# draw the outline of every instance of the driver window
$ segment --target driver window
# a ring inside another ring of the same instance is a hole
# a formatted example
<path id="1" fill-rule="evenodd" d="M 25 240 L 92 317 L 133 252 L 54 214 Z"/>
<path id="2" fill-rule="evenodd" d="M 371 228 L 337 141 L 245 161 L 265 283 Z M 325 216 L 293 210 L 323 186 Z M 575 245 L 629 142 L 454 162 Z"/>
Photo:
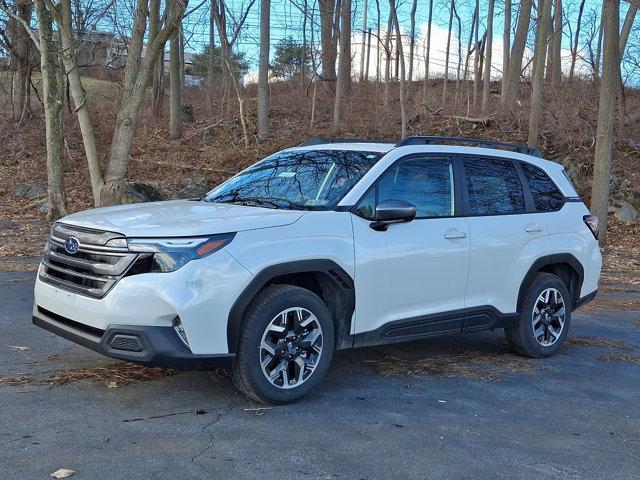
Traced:
<path id="1" fill-rule="evenodd" d="M 416 206 L 416 218 L 450 217 L 454 215 L 454 194 L 453 165 L 451 159 L 440 157 L 430 157 L 426 158 L 414 158 L 399 162 L 394 165 L 378 180 L 378 203 L 387 200 L 403 200 Z"/>

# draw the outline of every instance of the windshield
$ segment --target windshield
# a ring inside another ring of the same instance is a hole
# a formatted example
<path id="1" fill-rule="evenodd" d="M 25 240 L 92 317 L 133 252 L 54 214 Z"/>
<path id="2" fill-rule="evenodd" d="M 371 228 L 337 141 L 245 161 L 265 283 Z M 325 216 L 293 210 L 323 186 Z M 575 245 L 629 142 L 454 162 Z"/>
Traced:
<path id="1" fill-rule="evenodd" d="M 281 152 L 268 157 L 243 171 L 225 182 L 208 194 L 203 200 L 218 203 L 233 203 L 274 208 L 309 210 L 326 210 L 334 208 L 340 200 L 371 167 L 384 155 L 378 152 L 344 151 L 324 150 Z"/>

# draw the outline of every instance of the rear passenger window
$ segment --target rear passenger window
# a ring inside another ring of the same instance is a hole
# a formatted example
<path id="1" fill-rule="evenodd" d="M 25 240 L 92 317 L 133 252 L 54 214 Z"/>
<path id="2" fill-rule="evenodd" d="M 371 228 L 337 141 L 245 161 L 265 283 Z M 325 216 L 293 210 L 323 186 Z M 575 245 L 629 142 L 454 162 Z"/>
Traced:
<path id="1" fill-rule="evenodd" d="M 464 158 L 464 164 L 469 193 L 470 215 L 495 215 L 525 213 L 525 203 L 523 189 L 513 162 L 507 160 L 483 158 Z"/>
<path id="2" fill-rule="evenodd" d="M 525 163 L 521 163 L 528 184 L 531 191 L 536 209 L 541 212 L 556 211 L 562 207 L 564 202 L 564 198 L 562 194 L 543 170 L 530 164 Z"/>

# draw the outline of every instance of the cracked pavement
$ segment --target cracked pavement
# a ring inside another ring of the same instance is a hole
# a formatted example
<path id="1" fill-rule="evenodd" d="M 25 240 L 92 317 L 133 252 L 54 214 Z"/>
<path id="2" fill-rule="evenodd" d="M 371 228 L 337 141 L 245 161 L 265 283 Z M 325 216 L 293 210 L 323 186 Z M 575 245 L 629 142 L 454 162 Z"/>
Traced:
<path id="1" fill-rule="evenodd" d="M 640 358 L 640 311 L 590 308 L 575 312 L 569 336 L 622 341 L 630 350 L 621 351 L 614 346 L 590 346 L 588 341 L 566 348 L 549 360 L 528 360 L 526 369 L 510 367 L 508 352 L 500 332 L 441 338 L 406 344 L 339 352 L 324 384 L 301 402 L 286 406 L 271 407 L 254 404 L 235 391 L 226 376 L 211 372 L 190 372 L 108 388 L 106 383 L 87 381 L 58 385 L 0 385 L 0 467 L 3 479 L 44 479 L 59 468 L 70 468 L 78 479 L 129 478 L 144 479 L 205 478 L 352 479 L 575 478 L 640 479 L 640 363 L 599 360 L 598 355 L 622 353 L 631 358 Z M 0 377 L 27 374 L 38 379 L 59 371 L 102 366 L 115 362 L 31 325 L 33 272 L 0 272 Z M 499 372 L 499 376 L 467 376 L 459 369 L 448 374 L 381 375 L 375 366 L 380 359 L 401 358 L 408 364 L 439 357 L 465 363 L 469 351 L 489 359 L 473 368 Z M 609 299 L 640 300 L 640 292 L 603 293 Z M 9 346 L 28 347 L 22 352 Z"/>

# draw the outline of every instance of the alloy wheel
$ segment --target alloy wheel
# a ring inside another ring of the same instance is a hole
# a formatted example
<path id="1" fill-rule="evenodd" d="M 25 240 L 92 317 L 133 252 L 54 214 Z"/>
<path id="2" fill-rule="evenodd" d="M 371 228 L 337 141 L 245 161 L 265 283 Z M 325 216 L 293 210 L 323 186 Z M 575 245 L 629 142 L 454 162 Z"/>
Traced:
<path id="1" fill-rule="evenodd" d="M 300 386 L 312 375 L 322 355 L 323 343 L 323 332 L 319 321 L 313 313 L 303 307 L 293 307 L 282 311 L 274 317 L 265 330 L 259 348 L 259 355 L 262 371 L 266 379 L 273 385 L 282 389 L 288 389 Z"/>
<path id="2" fill-rule="evenodd" d="M 537 342 L 544 347 L 548 347 L 556 343 L 560 337 L 564 328 L 566 315 L 565 304 L 562 294 L 556 288 L 546 288 L 538 297 L 534 304 L 532 315 L 532 321 L 534 336 Z"/>

